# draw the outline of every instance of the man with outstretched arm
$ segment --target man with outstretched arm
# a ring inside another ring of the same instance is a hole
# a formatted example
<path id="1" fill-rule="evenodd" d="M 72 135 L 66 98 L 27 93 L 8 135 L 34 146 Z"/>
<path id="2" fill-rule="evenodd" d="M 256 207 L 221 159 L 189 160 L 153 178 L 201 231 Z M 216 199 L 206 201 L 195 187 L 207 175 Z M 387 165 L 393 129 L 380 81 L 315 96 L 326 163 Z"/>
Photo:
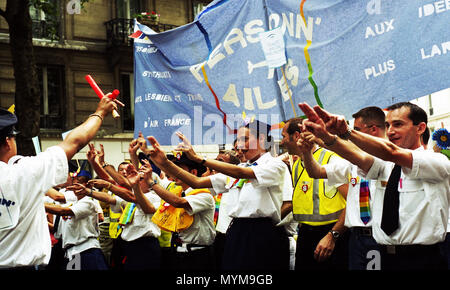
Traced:
<path id="1" fill-rule="evenodd" d="M 421 108 L 408 102 L 390 105 L 386 118 L 388 141 L 349 129 L 344 118 L 330 113 L 317 106 L 313 108 L 304 102 L 298 105 L 309 119 L 303 122 L 303 129 L 312 132 L 316 137 L 321 138 L 327 147 L 359 167 L 365 174 L 367 178 L 377 180 L 376 190 L 373 203 L 373 237 L 381 246 L 381 267 L 386 270 L 423 269 L 442 269 L 446 266 L 440 253 L 439 244 L 445 237 L 448 218 L 448 211 L 450 192 L 450 162 L 441 154 L 423 150 L 419 139 L 427 125 L 427 115 Z"/>
<path id="2" fill-rule="evenodd" d="M 17 156 L 17 150 L 14 126 L 17 122 L 17 117 L 4 109 L 0 109 L 0 197 L 2 201 L 0 208 L 0 268 L 12 268 L 25 267 L 29 269 L 48 264 L 50 258 L 51 248 L 50 236 L 44 208 L 43 195 L 52 187 L 66 181 L 68 173 L 68 161 L 94 137 L 101 125 L 104 118 L 114 110 L 120 102 L 109 98 L 108 95 L 100 100 L 96 111 L 92 114 L 80 125 L 74 129 L 60 144 L 51 147 L 36 156 L 28 157 Z"/>

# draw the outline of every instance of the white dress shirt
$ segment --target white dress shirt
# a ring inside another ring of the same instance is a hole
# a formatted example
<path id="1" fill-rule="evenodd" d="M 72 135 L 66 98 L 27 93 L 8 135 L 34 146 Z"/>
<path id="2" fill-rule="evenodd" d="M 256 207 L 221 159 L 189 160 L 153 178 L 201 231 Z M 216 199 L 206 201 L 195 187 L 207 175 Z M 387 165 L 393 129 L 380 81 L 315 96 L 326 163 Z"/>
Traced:
<path id="1" fill-rule="evenodd" d="M 146 237 L 159 237 L 161 234 L 161 230 L 156 224 L 151 221 L 153 214 L 146 214 L 142 209 L 139 204 L 136 204 L 136 209 L 131 223 L 124 225 L 122 231 L 121 238 L 126 241 L 133 241 L 139 238 Z M 154 191 L 151 191 L 144 194 L 144 195 L 152 204 L 157 210 L 159 206 L 161 199 Z M 122 206 L 124 208 L 128 202 L 117 196 L 113 196 L 116 200 L 116 205 L 112 207 L 116 210 L 118 210 L 118 206 Z"/>
<path id="2" fill-rule="evenodd" d="M 367 178 L 377 179 L 376 190 L 373 203 L 373 234 L 377 243 L 387 245 L 404 245 L 419 244 L 426 245 L 435 244 L 444 240 L 447 230 L 449 210 L 450 188 L 450 162 L 444 155 L 429 151 L 425 151 L 422 147 L 412 152 L 413 164 L 411 169 L 403 167 L 398 188 L 400 196 L 399 209 L 399 228 L 391 236 L 387 236 L 381 228 L 381 221 L 386 183 L 395 164 L 375 159 L 374 163 L 367 174 Z"/>
<path id="3" fill-rule="evenodd" d="M 234 218 L 255 218 L 270 217 L 276 223 L 280 222 L 281 213 L 280 212 L 283 199 L 283 192 L 286 183 L 291 184 L 289 171 L 285 163 L 277 158 L 272 157 L 269 153 L 265 153 L 256 161 L 256 165 L 251 165 L 250 168 L 253 169 L 256 178 L 250 179 L 243 184 L 242 188 L 238 188 L 235 183 L 235 179 L 231 178 L 229 183 L 224 182 L 225 179 L 218 174 L 209 176 L 215 192 L 229 194 L 229 215 Z M 246 166 L 242 162 L 239 166 Z"/>
<path id="4" fill-rule="evenodd" d="M 98 239 L 99 232 L 98 225 L 97 201 L 90 197 L 86 196 L 69 206 L 74 214 L 73 216 L 61 217 L 59 229 L 61 232 L 63 242 L 62 246 L 66 251 L 66 257 L 70 260 L 77 254 L 91 248 L 101 248 Z"/>
<path id="5" fill-rule="evenodd" d="M 58 145 L 50 148 L 34 157 L 18 157 L 8 163 L 0 162 L 0 268 L 39 265 L 47 265 L 50 258 L 51 248 L 50 235 L 44 205 L 44 195 L 51 187 L 66 181 L 68 173 L 68 164 L 65 152 Z"/>
<path id="6" fill-rule="evenodd" d="M 185 211 L 194 218 L 193 222 L 190 227 L 180 232 L 179 237 L 183 243 L 201 245 L 206 246 L 210 245 L 214 242 L 216 231 L 215 232 L 214 222 L 215 202 L 213 196 L 207 192 L 190 195 L 188 195 L 192 188 L 188 188 L 185 192 L 186 196 L 184 197 L 190 205 L 190 209 Z"/>
<path id="7" fill-rule="evenodd" d="M 341 162 L 323 165 L 327 173 L 328 185 L 331 186 L 345 184 L 349 184 L 346 201 L 346 208 L 345 225 L 347 228 L 356 227 L 371 227 L 373 218 L 373 195 L 376 190 L 376 180 L 369 180 L 369 191 L 370 189 L 369 204 L 371 217 L 370 221 L 365 225 L 361 219 L 360 210 L 360 188 L 361 180 L 365 178 L 363 172 L 356 166 L 345 160 L 341 160 Z"/>

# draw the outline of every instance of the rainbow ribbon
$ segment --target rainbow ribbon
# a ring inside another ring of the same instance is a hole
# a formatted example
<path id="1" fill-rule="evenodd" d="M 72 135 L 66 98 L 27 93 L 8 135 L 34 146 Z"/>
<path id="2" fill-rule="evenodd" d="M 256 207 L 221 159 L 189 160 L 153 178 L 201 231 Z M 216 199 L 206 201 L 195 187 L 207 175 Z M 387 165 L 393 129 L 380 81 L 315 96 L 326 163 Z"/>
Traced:
<path id="1" fill-rule="evenodd" d="M 134 203 L 132 203 L 128 202 L 119 220 L 119 224 L 121 225 L 125 225 L 131 222 L 134 216 L 134 213 L 136 209 L 136 204 Z"/>
<path id="2" fill-rule="evenodd" d="M 312 68 L 310 56 L 308 50 L 309 47 L 311 46 L 312 42 L 311 40 L 307 40 L 307 44 L 304 48 L 304 52 L 305 58 L 308 68 L 309 74 L 308 79 L 314 90 L 314 94 L 317 104 L 323 109 L 323 105 L 319 97 L 318 92 L 318 88 L 312 76 L 314 72 Z M 305 18 L 303 8 L 306 1 L 307 0 L 302 0 L 301 4 L 300 5 L 300 13 L 304 23 L 305 27 L 307 27 L 306 19 Z"/>
<path id="3" fill-rule="evenodd" d="M 220 205 L 222 196 L 222 192 L 214 197 L 215 202 L 215 206 L 214 221 L 214 225 L 218 225 L 217 224 L 219 213 Z"/>
<path id="4" fill-rule="evenodd" d="M 361 179 L 360 186 L 360 217 L 364 224 L 367 224 L 370 220 L 371 218 L 369 201 L 370 197 L 369 185 L 369 181 L 367 180 Z"/>

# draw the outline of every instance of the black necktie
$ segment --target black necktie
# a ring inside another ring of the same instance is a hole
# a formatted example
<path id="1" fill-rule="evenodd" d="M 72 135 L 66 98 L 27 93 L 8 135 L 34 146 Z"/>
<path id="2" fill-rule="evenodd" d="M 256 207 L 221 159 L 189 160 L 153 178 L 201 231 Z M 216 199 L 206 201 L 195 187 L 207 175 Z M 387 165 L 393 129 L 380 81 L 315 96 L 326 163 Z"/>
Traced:
<path id="1" fill-rule="evenodd" d="M 401 172 L 401 165 L 395 165 L 391 173 L 387 183 L 384 197 L 382 218 L 381 223 L 381 228 L 387 235 L 391 235 L 399 226 L 399 195 L 398 186 L 400 178 Z"/>

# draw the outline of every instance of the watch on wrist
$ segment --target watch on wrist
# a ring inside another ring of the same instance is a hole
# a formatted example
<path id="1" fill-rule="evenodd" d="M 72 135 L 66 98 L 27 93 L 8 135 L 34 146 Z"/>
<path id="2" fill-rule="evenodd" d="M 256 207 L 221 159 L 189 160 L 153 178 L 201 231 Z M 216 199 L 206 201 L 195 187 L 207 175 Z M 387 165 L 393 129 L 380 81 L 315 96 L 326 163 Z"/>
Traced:
<path id="1" fill-rule="evenodd" d="M 330 230 L 329 232 L 330 232 L 334 240 L 336 240 L 340 237 L 340 233 L 339 232 L 334 230 Z"/>
<path id="2" fill-rule="evenodd" d="M 352 130 L 349 128 L 345 133 L 337 135 L 342 139 L 347 140 L 350 138 Z"/>
<path id="3" fill-rule="evenodd" d="M 200 165 L 204 165 L 205 161 L 206 163 L 206 158 L 202 158 L 204 159 L 200 162 Z"/>

